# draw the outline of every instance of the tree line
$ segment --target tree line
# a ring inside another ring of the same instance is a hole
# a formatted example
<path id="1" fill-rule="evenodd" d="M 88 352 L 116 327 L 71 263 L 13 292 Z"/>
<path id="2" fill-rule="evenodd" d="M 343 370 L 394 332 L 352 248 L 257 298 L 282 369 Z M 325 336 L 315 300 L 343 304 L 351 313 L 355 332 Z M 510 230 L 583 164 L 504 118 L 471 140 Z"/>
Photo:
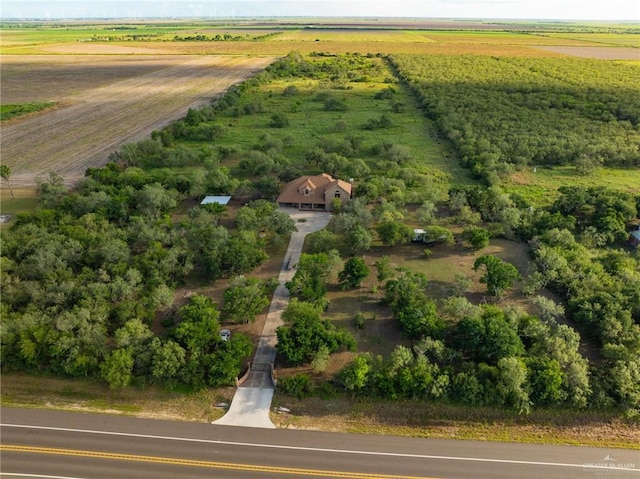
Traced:
<path id="1" fill-rule="evenodd" d="M 640 167 L 640 136 L 637 131 L 640 120 L 640 91 L 637 85 L 638 68 L 634 64 L 578 59 L 526 59 L 482 56 L 408 55 L 393 55 L 388 58 L 399 76 L 409 84 L 417 96 L 426 115 L 434 120 L 442 136 L 451 141 L 463 162 L 478 177 L 492 183 L 519 168 L 544 165 L 574 165 L 579 174 L 588 174 L 599 166 Z"/>

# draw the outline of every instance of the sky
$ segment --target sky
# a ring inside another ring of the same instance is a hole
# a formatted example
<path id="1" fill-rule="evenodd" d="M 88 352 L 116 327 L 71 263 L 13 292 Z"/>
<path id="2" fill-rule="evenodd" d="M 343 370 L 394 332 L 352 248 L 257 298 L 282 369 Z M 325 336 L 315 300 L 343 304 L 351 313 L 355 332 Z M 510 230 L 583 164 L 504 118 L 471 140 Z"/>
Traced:
<path id="1" fill-rule="evenodd" d="M 640 22 L 640 0 L 396 0 L 207 0 L 55 0 L 2 0 L 0 4 L 0 18 L 76 19 L 87 18 L 168 18 L 183 17 L 196 18 L 207 17 L 218 18 L 241 17 L 284 17 L 288 16 L 329 17 L 347 16 L 366 17 L 412 17 L 445 18 L 593 20 L 619 20 Z"/>

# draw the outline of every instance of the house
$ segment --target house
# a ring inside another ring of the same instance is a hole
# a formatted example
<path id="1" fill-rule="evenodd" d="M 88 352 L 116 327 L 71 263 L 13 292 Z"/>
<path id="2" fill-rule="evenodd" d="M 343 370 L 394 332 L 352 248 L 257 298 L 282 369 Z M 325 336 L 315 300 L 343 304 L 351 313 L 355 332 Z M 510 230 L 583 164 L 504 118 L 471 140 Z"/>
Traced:
<path id="1" fill-rule="evenodd" d="M 640 248 L 640 224 L 637 229 L 631 232 L 629 238 L 629 243 L 633 246 L 637 248 Z"/>
<path id="2" fill-rule="evenodd" d="M 327 174 L 325 173 L 315 176 L 303 176 L 290 182 L 285 185 L 277 199 L 278 205 L 293 207 L 306 210 L 322 210 L 331 211 L 333 199 L 339 199 L 343 203 L 349 201 L 352 196 L 352 185 L 342 180 L 338 180 Z"/>

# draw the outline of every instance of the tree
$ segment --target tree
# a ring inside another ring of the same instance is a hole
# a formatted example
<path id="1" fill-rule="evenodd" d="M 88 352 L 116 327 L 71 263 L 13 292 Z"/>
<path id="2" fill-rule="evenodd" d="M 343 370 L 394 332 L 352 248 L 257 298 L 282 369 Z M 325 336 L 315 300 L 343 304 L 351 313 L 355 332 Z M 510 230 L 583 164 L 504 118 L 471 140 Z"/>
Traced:
<path id="1" fill-rule="evenodd" d="M 377 275 L 376 277 L 378 282 L 382 282 L 390 278 L 394 275 L 394 268 L 389 257 L 385 255 L 379 260 L 374 263 L 377 270 Z"/>
<path id="2" fill-rule="evenodd" d="M 520 279 L 520 275 L 517 270 L 512 264 L 505 262 L 498 258 L 492 255 L 484 255 L 474 261 L 474 270 L 477 271 L 480 267 L 484 265 L 486 269 L 485 274 L 481 277 L 480 281 L 487 284 L 488 292 L 491 296 L 498 297 L 506 290 L 512 287 L 514 282 Z"/>
<path id="3" fill-rule="evenodd" d="M 326 229 L 322 229 L 308 236 L 309 247 L 311 253 L 327 253 L 332 250 L 336 249 L 337 243 L 337 236 L 333 233 Z"/>
<path id="4" fill-rule="evenodd" d="M 241 370 L 244 362 L 251 354 L 253 349 L 251 341 L 249 337 L 243 334 L 234 334 L 228 341 L 222 342 L 215 351 L 207 360 L 207 382 L 209 386 L 216 387 L 233 385 Z"/>
<path id="5" fill-rule="evenodd" d="M 184 366 L 186 353 L 184 349 L 178 344 L 172 340 L 162 341 L 157 337 L 152 340 L 150 345 L 151 355 L 151 375 L 156 380 L 169 382 L 176 378 L 180 369 Z"/>
<path id="6" fill-rule="evenodd" d="M 367 384 L 369 374 L 371 370 L 371 358 L 367 355 L 358 355 L 353 360 L 353 361 L 340 371 L 339 378 L 346 390 L 356 393 L 364 389 Z"/>
<path id="7" fill-rule="evenodd" d="M 638 409 L 640 406 L 640 360 L 636 359 L 625 361 L 616 361 L 610 371 L 612 383 L 614 384 L 615 394 L 620 403 L 631 409 Z"/>
<path id="8" fill-rule="evenodd" d="M 10 181 L 11 175 L 11 170 L 9 166 L 5 164 L 1 164 L 0 167 L 0 177 L 6 181 L 8 185 L 11 197 L 15 198 Z"/>
<path id="9" fill-rule="evenodd" d="M 232 274 L 243 274 L 251 271 L 262 263 L 268 257 L 263 248 L 262 242 L 254 231 L 239 231 L 237 235 L 231 237 L 228 242 L 224 257 L 223 267 Z"/>
<path id="10" fill-rule="evenodd" d="M 424 227 L 425 233 L 425 238 L 424 242 L 428 244 L 453 244 L 455 240 L 453 234 L 449 229 L 434 225 Z"/>
<path id="11" fill-rule="evenodd" d="M 209 351 L 218 342 L 219 316 L 216 304 L 212 299 L 201 295 L 195 295 L 190 298 L 189 303 L 181 307 L 179 311 L 182 320 L 176 327 L 173 334 L 186 348 L 191 354 L 198 354 Z"/>
<path id="12" fill-rule="evenodd" d="M 328 253 L 302 254 L 296 268 L 296 272 L 293 278 L 286 285 L 290 292 L 305 301 L 316 302 L 322 299 L 326 292 L 326 284 L 340 261 L 337 251 L 333 250 Z"/>
<path id="13" fill-rule="evenodd" d="M 135 318 L 128 321 L 120 328 L 115 331 L 114 338 L 116 347 L 121 348 L 132 347 L 137 348 L 147 343 L 153 336 L 153 332 L 139 318 Z"/>
<path id="14" fill-rule="evenodd" d="M 530 373 L 529 380 L 531 391 L 531 399 L 534 404 L 539 405 L 551 405 L 558 404 L 567 398 L 566 392 L 562 390 L 563 378 L 563 374 L 560 364 L 555 359 L 535 357 L 527 360 L 527 365 Z"/>
<path id="15" fill-rule="evenodd" d="M 338 275 L 339 283 L 341 289 L 355 288 L 360 286 L 360 285 L 365 278 L 369 276 L 370 272 L 368 267 L 363 259 L 359 257 L 352 257 L 345 263 L 344 268 Z"/>
<path id="16" fill-rule="evenodd" d="M 531 405 L 526 387 L 527 379 L 527 368 L 523 361 L 515 357 L 504 357 L 499 360 L 497 365 L 498 369 L 498 381 L 496 385 L 496 389 L 499 397 L 502 404 L 513 407 L 518 410 L 520 414 L 529 414 Z"/>
<path id="17" fill-rule="evenodd" d="M 551 299 L 543 296 L 538 295 L 532 299 L 532 303 L 536 309 L 536 313 L 543 322 L 550 323 L 554 323 L 559 319 L 563 317 L 565 313 L 564 306 L 561 304 L 557 303 Z"/>
<path id="18" fill-rule="evenodd" d="M 134 363 L 133 352 L 131 348 L 117 348 L 106 359 L 102 365 L 102 376 L 108 383 L 111 389 L 123 388 L 129 385 L 133 378 L 132 372 Z"/>
<path id="19" fill-rule="evenodd" d="M 460 297 L 472 286 L 473 282 L 472 278 L 468 277 L 461 273 L 456 273 L 454 280 L 454 284 L 450 287 L 450 295 Z"/>
<path id="20" fill-rule="evenodd" d="M 135 201 L 136 209 L 143 215 L 151 217 L 157 217 L 167 212 L 176 206 L 176 202 L 174 193 L 167 190 L 158 183 L 145 185 L 145 186 L 135 194 Z"/>
<path id="21" fill-rule="evenodd" d="M 402 330 L 411 337 L 431 336 L 436 337 L 440 335 L 444 328 L 444 322 L 439 316 L 434 302 L 426 296 L 425 292 L 427 281 L 425 274 L 408 271 L 402 271 L 401 275 L 395 279 L 388 280 L 385 286 L 385 300 L 390 306 L 394 314 L 398 318 Z"/>
<path id="22" fill-rule="evenodd" d="M 502 358 L 510 356 L 518 357 L 524 353 L 524 346 L 515 329 L 506 321 L 502 310 L 494 306 L 484 307 L 484 313 L 479 317 L 464 317 L 457 325 L 455 329 L 456 342 L 460 350 L 476 362 L 485 362 L 495 365 Z"/>
<path id="23" fill-rule="evenodd" d="M 64 180 L 58 173 L 50 172 L 48 180 L 38 181 L 38 191 L 40 195 L 40 205 L 46 208 L 52 208 L 58 206 L 67 193 L 68 189 L 64 184 Z"/>
<path id="24" fill-rule="evenodd" d="M 298 365 L 310 362 L 315 358 L 323 345 L 332 353 L 337 352 L 340 346 L 345 346 L 349 349 L 355 349 L 355 342 L 352 336 L 345 332 L 337 331 L 329 321 L 320 319 L 321 308 L 315 305 L 298 301 L 294 297 L 283 314 L 283 319 L 288 322 L 276 330 L 278 341 L 276 348 L 279 354 L 282 354 L 286 361 L 294 365 Z"/>
<path id="25" fill-rule="evenodd" d="M 413 231 L 411 227 L 399 221 L 389 220 L 378 225 L 376 230 L 383 244 L 392 246 L 401 243 L 408 243 L 413 237 Z"/>
<path id="26" fill-rule="evenodd" d="M 314 357 L 311 363 L 312 368 L 316 372 L 321 372 L 325 371 L 328 365 L 330 357 L 330 352 L 326 344 L 322 344 L 319 348 Z"/>
<path id="27" fill-rule="evenodd" d="M 232 280 L 229 286 L 224 293 L 224 304 L 222 310 L 226 315 L 227 319 L 236 322 L 248 323 L 255 321 L 256 316 L 270 303 L 266 295 L 263 282 L 256 278 L 248 278 L 244 276 L 238 276 Z"/>
<path id="28" fill-rule="evenodd" d="M 462 235 L 464 239 L 468 240 L 474 250 L 479 250 L 488 246 L 489 244 L 490 233 L 487 229 L 479 227 L 471 227 L 465 229 Z"/>
<path id="29" fill-rule="evenodd" d="M 354 254 L 358 254 L 370 249 L 373 239 L 371 233 L 362 225 L 359 224 L 347 231 L 346 236 L 347 241 L 350 251 Z"/>
<path id="30" fill-rule="evenodd" d="M 420 208 L 418 209 L 417 214 L 418 221 L 423 224 L 427 225 L 431 224 L 434 220 L 437 212 L 437 208 L 433 201 L 428 200 L 423 202 Z"/>

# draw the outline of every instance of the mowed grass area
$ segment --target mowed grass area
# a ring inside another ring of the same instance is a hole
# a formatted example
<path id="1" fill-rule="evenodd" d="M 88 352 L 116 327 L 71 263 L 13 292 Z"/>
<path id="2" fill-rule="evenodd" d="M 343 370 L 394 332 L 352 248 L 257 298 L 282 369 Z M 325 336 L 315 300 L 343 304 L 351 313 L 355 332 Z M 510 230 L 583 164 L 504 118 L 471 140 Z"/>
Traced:
<path id="1" fill-rule="evenodd" d="M 272 415 L 272 420 L 278 428 L 307 429 L 334 432 L 406 436 L 427 438 L 511 442 L 640 449 L 640 431 L 636 424 L 623 422 L 612 412 L 565 410 L 566 409 L 535 410 L 528 416 L 504 409 L 485 407 L 468 407 L 417 400 L 381 401 L 369 398 L 355 400 L 347 397 L 333 398 L 308 398 L 301 400 L 275 393 L 273 406 L 284 406 L 291 410 L 292 414 Z"/>
<path id="2" fill-rule="evenodd" d="M 302 429 L 367 434 L 380 434 L 432 438 L 573 445 L 635 449 L 640 449 L 640 431 L 635 424 L 626 423 L 615 416 L 615 412 L 557 410 L 535 410 L 528 416 L 519 415 L 514 411 L 492 408 L 473 408 L 419 401 L 406 400 L 387 402 L 368 399 L 354 400 L 344 395 L 325 398 L 314 397 L 301 400 L 276 394 L 272 405 L 289 407 L 291 414 L 271 414 L 271 420 L 280 428 Z M 214 407 L 218 403 L 231 401 L 235 388 L 209 389 L 194 393 L 161 389 L 151 386 L 143 388 L 129 387 L 114 391 L 101 381 L 64 379 L 18 373 L 4 372 L 1 396 L 3 407 L 38 408 L 123 415 L 135 417 L 208 423 L 221 417 L 226 410 Z"/>
<path id="3" fill-rule="evenodd" d="M 635 194 L 640 194 L 640 169 L 636 168 L 623 169 L 619 168 L 598 168 L 590 175 L 580 175 L 573 166 L 556 166 L 552 168 L 537 167 L 534 173 L 532 169 L 511 174 L 505 184 L 505 190 L 510 193 L 515 193 L 523 197 L 534 207 L 542 207 L 550 205 L 559 195 L 558 188 L 565 186 L 582 186 L 586 187 L 605 186 L 613 189 L 625 191 Z"/>
<path id="4" fill-rule="evenodd" d="M 19 373 L 3 372 L 1 397 L 3 407 L 44 408 L 85 412 L 97 412 L 113 414 L 122 414 L 148 418 L 202 422 L 210 422 L 224 415 L 224 410 L 215 408 L 215 404 L 223 401 L 230 402 L 234 392 L 234 388 L 211 389 L 189 394 L 179 390 L 174 391 L 148 386 L 143 388 L 131 387 L 115 390 L 110 389 L 105 382 L 91 379 L 65 379 Z"/>

